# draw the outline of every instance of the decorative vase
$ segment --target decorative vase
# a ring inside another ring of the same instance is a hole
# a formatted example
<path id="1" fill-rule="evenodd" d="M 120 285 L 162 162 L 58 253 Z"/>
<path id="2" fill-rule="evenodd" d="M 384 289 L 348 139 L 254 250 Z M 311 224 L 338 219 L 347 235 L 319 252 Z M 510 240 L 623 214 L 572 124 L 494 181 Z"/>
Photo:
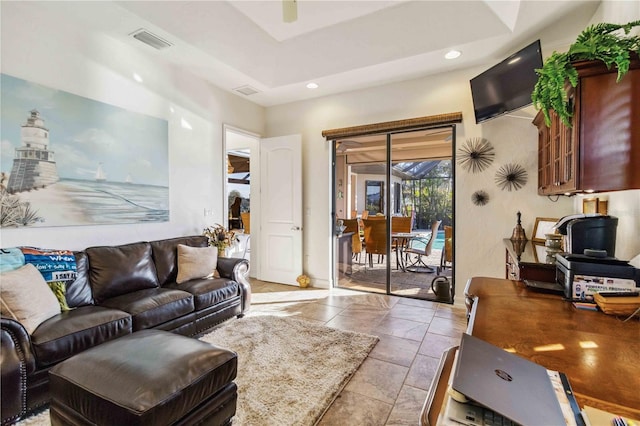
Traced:
<path id="1" fill-rule="evenodd" d="M 226 257 L 226 248 L 224 247 L 218 247 L 218 257 Z"/>
<path id="2" fill-rule="evenodd" d="M 510 237 L 511 241 L 526 241 L 527 239 L 525 232 L 521 224 L 521 213 L 519 210 L 517 213 L 517 222 L 516 226 L 513 231 L 511 238 Z"/>

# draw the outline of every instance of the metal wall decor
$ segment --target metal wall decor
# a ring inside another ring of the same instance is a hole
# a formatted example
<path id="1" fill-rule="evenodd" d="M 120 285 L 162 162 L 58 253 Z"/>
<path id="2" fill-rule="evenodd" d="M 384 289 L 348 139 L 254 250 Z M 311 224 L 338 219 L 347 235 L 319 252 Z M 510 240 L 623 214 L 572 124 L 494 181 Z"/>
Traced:
<path id="1" fill-rule="evenodd" d="M 518 190 L 527 184 L 528 175 L 525 169 L 520 164 L 510 163 L 500 167 L 495 176 L 495 182 L 500 189 L 509 191 Z"/>
<path id="2" fill-rule="evenodd" d="M 486 205 L 489 201 L 489 196 L 487 192 L 482 190 L 478 190 L 472 194 L 472 201 L 474 205 L 478 206 L 482 206 Z"/>
<path id="3" fill-rule="evenodd" d="M 473 173 L 477 173 L 482 171 L 488 167 L 493 162 L 495 155 L 494 148 L 486 138 L 469 138 L 459 150 L 458 157 L 458 162 L 464 169 Z"/>

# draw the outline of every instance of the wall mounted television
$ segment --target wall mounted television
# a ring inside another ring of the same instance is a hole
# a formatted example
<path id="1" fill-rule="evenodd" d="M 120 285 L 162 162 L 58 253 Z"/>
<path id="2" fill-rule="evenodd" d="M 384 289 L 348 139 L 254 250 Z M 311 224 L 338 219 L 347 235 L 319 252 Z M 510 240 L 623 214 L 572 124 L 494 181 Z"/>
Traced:
<path id="1" fill-rule="evenodd" d="M 539 39 L 486 71 L 470 80 L 476 123 L 480 123 L 511 112 L 531 104 L 531 94 L 538 79 L 535 69 L 541 68 L 543 64 Z"/>

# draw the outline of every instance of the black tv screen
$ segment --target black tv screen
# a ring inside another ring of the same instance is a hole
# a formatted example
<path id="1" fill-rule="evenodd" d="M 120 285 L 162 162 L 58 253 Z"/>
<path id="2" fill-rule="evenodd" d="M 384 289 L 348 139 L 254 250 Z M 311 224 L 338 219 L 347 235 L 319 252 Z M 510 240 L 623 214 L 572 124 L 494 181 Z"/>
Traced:
<path id="1" fill-rule="evenodd" d="M 482 122 L 513 111 L 519 109 L 532 103 L 531 94 L 538 79 L 535 69 L 543 67 L 540 43 L 540 39 L 510 56 L 498 64 L 470 80 L 476 123 Z"/>

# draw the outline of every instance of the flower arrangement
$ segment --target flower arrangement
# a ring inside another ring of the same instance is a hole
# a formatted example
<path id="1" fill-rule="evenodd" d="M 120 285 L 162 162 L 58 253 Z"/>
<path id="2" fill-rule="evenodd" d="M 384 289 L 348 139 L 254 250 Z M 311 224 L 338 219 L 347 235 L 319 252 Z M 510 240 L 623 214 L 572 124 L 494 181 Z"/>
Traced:
<path id="1" fill-rule="evenodd" d="M 223 226 L 219 224 L 214 224 L 216 225 L 204 228 L 203 235 L 207 237 L 210 246 L 214 246 L 218 248 L 218 250 L 222 250 L 230 246 L 235 242 L 239 241 L 234 231 L 230 231 L 226 230 Z"/>
<path id="2" fill-rule="evenodd" d="M 303 274 L 303 275 L 298 276 L 296 280 L 301 288 L 305 288 L 309 285 L 311 280 L 309 276 Z"/>

